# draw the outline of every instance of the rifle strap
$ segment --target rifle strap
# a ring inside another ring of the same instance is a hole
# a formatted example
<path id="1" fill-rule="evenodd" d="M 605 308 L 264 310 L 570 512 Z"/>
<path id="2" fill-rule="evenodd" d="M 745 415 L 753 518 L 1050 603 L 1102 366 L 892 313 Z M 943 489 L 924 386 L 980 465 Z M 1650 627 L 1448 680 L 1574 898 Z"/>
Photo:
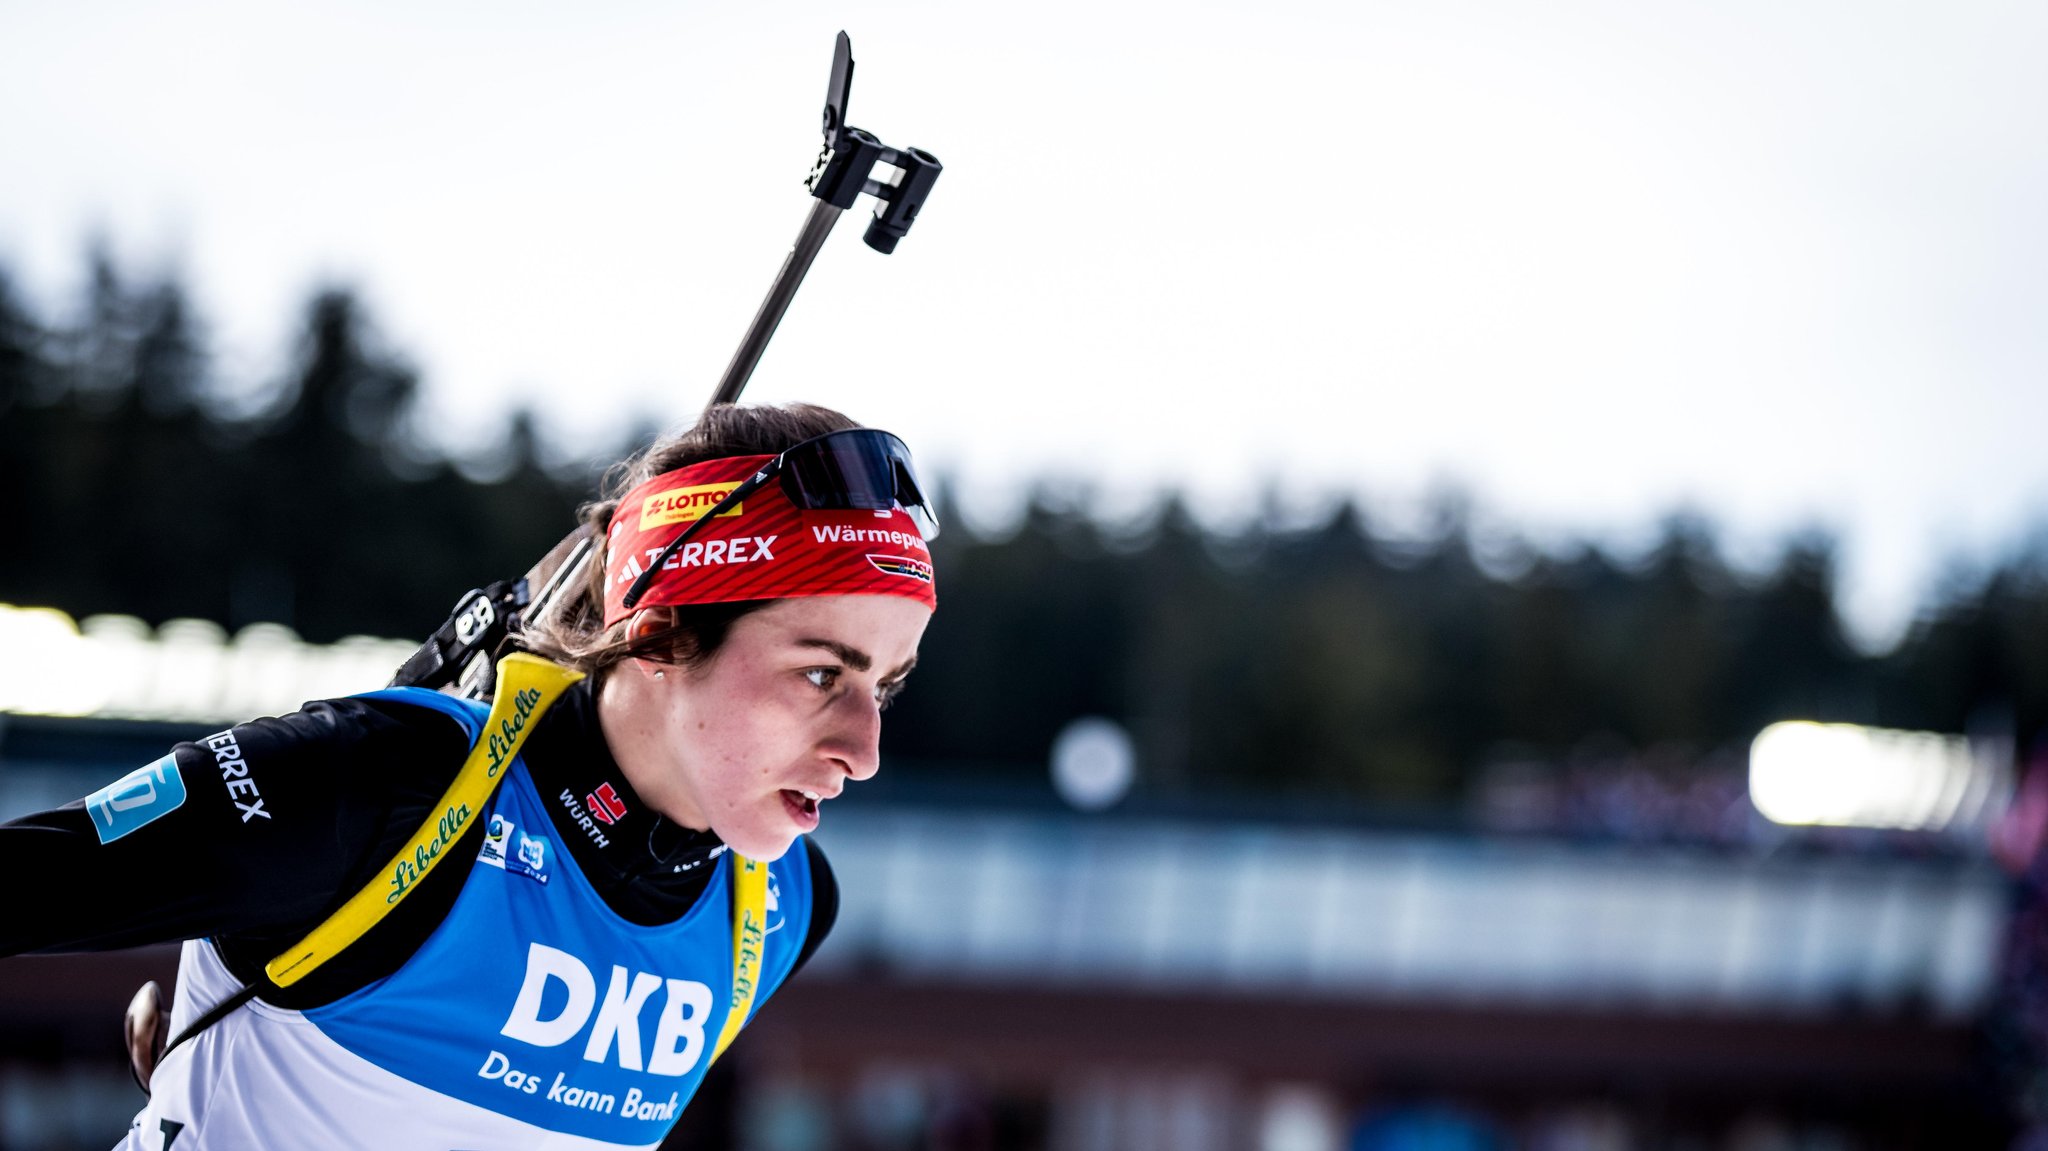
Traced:
<path id="1" fill-rule="evenodd" d="M 207 1011 L 167 1045 L 154 1063 L 265 991 L 292 985 L 357 941 L 417 886 L 444 858 L 472 819 L 484 810 L 509 765 L 546 709 L 583 674 L 526 653 L 511 653 L 499 661 L 492 707 L 468 756 L 427 821 L 381 871 L 336 912 L 268 964 L 260 976 Z M 723 1054 L 746 1021 L 755 998 L 765 937 L 768 866 L 733 852 L 734 968 L 729 1012 L 711 1059 Z"/>
<path id="2" fill-rule="evenodd" d="M 329 918 L 265 966 L 265 974 L 277 988 L 290 987 L 361 937 L 447 858 L 448 851 L 484 808 L 544 710 L 584 674 L 526 653 L 512 653 L 499 662 L 493 701 L 482 730 L 464 763 L 424 823 L 383 869 Z"/>
<path id="3" fill-rule="evenodd" d="M 723 1054 L 747 1021 L 758 987 L 765 941 L 765 927 L 769 869 L 767 864 L 734 854 L 732 870 L 733 898 L 733 956 L 734 968 L 728 1012 L 712 1055 L 713 1062 Z"/>

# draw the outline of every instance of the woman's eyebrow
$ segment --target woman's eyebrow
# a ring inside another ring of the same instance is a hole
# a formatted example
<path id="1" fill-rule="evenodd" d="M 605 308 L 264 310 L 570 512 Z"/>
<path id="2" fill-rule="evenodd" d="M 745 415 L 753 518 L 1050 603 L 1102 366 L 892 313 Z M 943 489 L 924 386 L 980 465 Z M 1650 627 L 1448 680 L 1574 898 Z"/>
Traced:
<path id="1" fill-rule="evenodd" d="M 807 637 L 794 641 L 799 646 L 820 648 L 826 650 L 857 672 L 867 672 L 873 665 L 873 658 L 866 653 L 849 645 L 837 641 L 821 638 Z M 917 656 L 913 655 L 899 667 L 890 673 L 889 679 L 902 679 L 917 665 Z"/>
<path id="2" fill-rule="evenodd" d="M 830 652 L 849 667 L 858 672 L 865 672 L 873 666 L 873 658 L 866 653 L 849 645 L 837 641 L 821 638 L 802 638 L 795 641 L 797 646 L 821 648 Z"/>

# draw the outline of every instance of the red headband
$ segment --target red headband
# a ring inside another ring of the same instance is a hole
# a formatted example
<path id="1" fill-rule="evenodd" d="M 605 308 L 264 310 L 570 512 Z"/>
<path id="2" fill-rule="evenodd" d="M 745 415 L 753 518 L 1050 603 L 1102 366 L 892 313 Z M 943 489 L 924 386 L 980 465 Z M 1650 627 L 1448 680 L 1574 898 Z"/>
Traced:
<path id="1" fill-rule="evenodd" d="M 905 596 L 935 608 L 935 585 L 930 553 L 909 515 L 901 509 L 826 511 L 798 509 L 772 480 L 715 518 L 666 561 L 635 607 L 668 606 L 793 597 L 872 594 Z M 774 456 L 723 457 L 664 473 L 634 488 L 617 504 L 607 536 L 604 603 L 607 628 L 633 614 L 622 602 L 629 588 L 671 541 Z"/>

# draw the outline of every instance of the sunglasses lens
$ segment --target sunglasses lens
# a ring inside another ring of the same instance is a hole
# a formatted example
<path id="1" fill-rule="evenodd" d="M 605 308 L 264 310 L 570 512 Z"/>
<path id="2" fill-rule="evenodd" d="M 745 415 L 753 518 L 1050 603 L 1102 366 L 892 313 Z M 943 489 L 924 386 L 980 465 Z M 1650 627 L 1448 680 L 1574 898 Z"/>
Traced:
<path id="1" fill-rule="evenodd" d="M 900 505 L 910 514 L 926 540 L 938 535 L 939 524 L 917 480 L 907 447 L 892 434 L 871 429 L 854 429 L 822 436 L 791 449 L 785 454 L 782 479 L 785 490 L 797 506 L 814 510 L 887 509 Z"/>
<path id="2" fill-rule="evenodd" d="M 931 503 L 924 495 L 915 477 L 906 449 L 900 459 L 895 462 L 896 500 L 911 517 L 923 538 L 929 541 L 939 535 L 940 527 Z"/>

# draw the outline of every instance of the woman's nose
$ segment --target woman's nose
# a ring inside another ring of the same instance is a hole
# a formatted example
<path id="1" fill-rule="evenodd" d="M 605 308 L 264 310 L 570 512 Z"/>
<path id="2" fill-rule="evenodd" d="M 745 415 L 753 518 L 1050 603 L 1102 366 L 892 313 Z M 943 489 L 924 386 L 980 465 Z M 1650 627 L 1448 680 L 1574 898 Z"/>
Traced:
<path id="1" fill-rule="evenodd" d="M 879 768 L 880 705 L 877 701 L 860 693 L 848 693 L 840 714 L 840 725 L 833 735 L 832 746 L 828 749 L 849 777 L 855 780 L 865 780 L 876 774 Z"/>

